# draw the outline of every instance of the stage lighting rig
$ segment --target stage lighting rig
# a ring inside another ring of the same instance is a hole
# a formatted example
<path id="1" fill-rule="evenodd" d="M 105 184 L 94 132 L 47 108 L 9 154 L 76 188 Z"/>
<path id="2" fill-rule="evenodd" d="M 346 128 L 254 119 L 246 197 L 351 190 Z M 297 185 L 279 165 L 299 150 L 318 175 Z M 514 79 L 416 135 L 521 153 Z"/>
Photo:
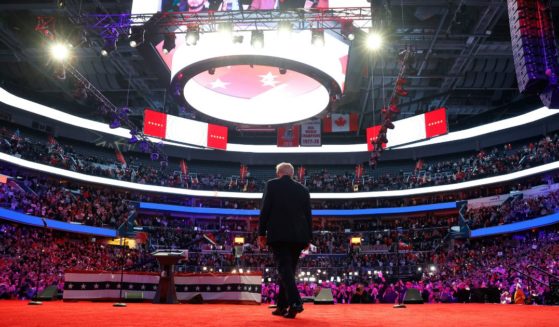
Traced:
<path id="1" fill-rule="evenodd" d="M 376 31 L 370 30 L 366 41 L 367 47 L 371 50 L 375 51 L 380 49 L 381 47 L 382 49 L 383 41 L 383 35 Z"/>
<path id="2" fill-rule="evenodd" d="M 353 24 L 353 20 L 345 20 L 341 22 L 341 34 L 347 38 L 348 40 L 353 41 L 355 38 L 354 30 L 355 28 Z"/>
<path id="3" fill-rule="evenodd" d="M 176 38 L 176 37 L 175 33 L 166 33 L 164 37 L 163 50 L 164 53 L 167 54 L 172 51 L 175 47 L 176 43 L 175 44 Z"/>
<path id="4" fill-rule="evenodd" d="M 251 46 L 255 48 L 263 48 L 264 46 L 264 36 L 263 31 L 260 31 L 256 30 L 251 32 Z"/>
<path id="5" fill-rule="evenodd" d="M 187 26 L 187 30 L 185 38 L 186 43 L 188 46 L 192 46 L 196 45 L 199 40 L 200 37 L 199 26 L 195 25 Z"/>
<path id="6" fill-rule="evenodd" d="M 285 40 L 289 38 L 291 35 L 293 28 L 293 26 L 291 22 L 287 21 L 282 21 L 278 23 L 278 36 L 281 40 Z"/>
<path id="7" fill-rule="evenodd" d="M 143 43 L 145 39 L 145 29 L 141 27 L 137 26 L 133 26 L 131 29 L 131 33 L 129 39 L 130 39 L 130 43 L 129 43 L 132 48 L 134 48 Z"/>
<path id="8" fill-rule="evenodd" d="M 311 32 L 311 42 L 314 46 L 318 46 L 320 47 L 324 46 L 325 43 L 324 38 L 324 30 L 322 29 L 313 29 Z"/>
<path id="9" fill-rule="evenodd" d="M 116 45 L 117 39 L 105 39 L 104 45 L 102 49 L 101 50 L 101 55 L 106 57 L 107 56 L 112 52 L 116 50 L 117 46 Z"/>
<path id="10" fill-rule="evenodd" d="M 51 45 L 50 50 L 51 55 L 53 59 L 60 62 L 64 61 L 68 59 L 71 53 L 69 45 L 68 45 L 64 43 L 55 43 Z"/>

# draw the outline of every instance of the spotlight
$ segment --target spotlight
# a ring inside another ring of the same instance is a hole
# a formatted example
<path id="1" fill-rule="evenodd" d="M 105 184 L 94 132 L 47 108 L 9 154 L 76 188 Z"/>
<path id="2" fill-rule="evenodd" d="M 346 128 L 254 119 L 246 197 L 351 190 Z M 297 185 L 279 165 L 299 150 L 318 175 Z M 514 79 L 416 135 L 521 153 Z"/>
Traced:
<path id="1" fill-rule="evenodd" d="M 233 31 L 233 24 L 231 23 L 223 23 L 218 26 L 218 31 L 223 39 L 226 40 L 230 39 L 232 35 Z"/>
<path id="2" fill-rule="evenodd" d="M 199 32 L 199 27 L 195 25 L 191 26 L 188 26 L 185 38 L 187 46 L 192 46 L 196 45 L 200 37 Z"/>
<path id="3" fill-rule="evenodd" d="M 116 50 L 116 39 L 106 39 L 103 47 L 101 51 L 101 55 L 103 56 L 107 56 L 112 52 Z"/>
<path id="4" fill-rule="evenodd" d="M 175 43 L 176 37 L 175 33 L 168 33 L 164 35 L 163 51 L 166 55 L 167 54 L 172 51 L 175 47 Z"/>
<path id="5" fill-rule="evenodd" d="M 50 51 L 51 55 L 54 59 L 58 61 L 62 61 L 66 60 L 69 56 L 70 54 L 70 50 L 67 44 L 57 43 L 51 46 Z"/>
<path id="6" fill-rule="evenodd" d="M 372 50 L 377 50 L 381 48 L 383 43 L 383 38 L 381 34 L 377 32 L 375 32 L 371 30 L 368 35 L 367 38 L 367 47 Z"/>
<path id="7" fill-rule="evenodd" d="M 130 39 L 130 43 L 129 43 L 132 48 L 136 47 L 144 42 L 145 30 L 142 28 L 138 26 L 133 26 L 131 29 L 131 33 L 129 39 Z"/>
<path id="8" fill-rule="evenodd" d="M 233 36 L 233 44 L 241 44 L 243 43 L 244 37 L 241 35 L 235 35 L 237 36 Z"/>
<path id="9" fill-rule="evenodd" d="M 345 36 L 348 40 L 353 41 L 355 38 L 353 21 L 351 20 L 346 20 L 341 23 L 341 34 Z"/>
<path id="10" fill-rule="evenodd" d="M 312 32 L 311 41 L 312 45 L 321 47 L 324 46 L 325 41 L 324 40 L 324 30 L 322 29 L 313 29 Z"/>
<path id="11" fill-rule="evenodd" d="M 287 69 L 285 68 L 281 68 L 280 66 L 279 71 L 279 72 L 281 75 L 285 75 L 287 71 Z"/>
<path id="12" fill-rule="evenodd" d="M 214 75 L 215 73 L 215 68 L 211 67 L 213 68 L 209 68 L 208 71 L 208 72 L 210 75 Z"/>
<path id="13" fill-rule="evenodd" d="M 288 39 L 291 35 L 291 34 L 293 27 L 291 23 L 286 21 L 281 21 L 283 22 L 279 22 L 278 27 L 278 37 L 281 39 Z"/>
<path id="14" fill-rule="evenodd" d="M 63 0 L 57 0 L 57 8 L 61 8 L 60 9 L 65 7 L 65 1 Z"/>
<path id="15" fill-rule="evenodd" d="M 259 49 L 264 47 L 264 38 L 263 31 L 252 31 L 251 36 L 251 46 L 255 48 L 259 48 Z"/>

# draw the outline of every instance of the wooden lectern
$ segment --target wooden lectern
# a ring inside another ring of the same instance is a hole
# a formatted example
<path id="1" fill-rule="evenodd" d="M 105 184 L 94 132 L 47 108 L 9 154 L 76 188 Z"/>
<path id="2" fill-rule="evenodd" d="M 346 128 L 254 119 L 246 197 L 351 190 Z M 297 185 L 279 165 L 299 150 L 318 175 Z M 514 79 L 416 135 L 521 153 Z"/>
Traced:
<path id="1" fill-rule="evenodd" d="M 157 260 L 160 266 L 160 274 L 159 285 L 152 303 L 161 304 L 177 304 L 178 302 L 175 286 L 174 275 L 175 265 L 181 260 L 187 258 L 187 251 L 177 250 L 159 250 L 152 253 L 152 254 Z"/>

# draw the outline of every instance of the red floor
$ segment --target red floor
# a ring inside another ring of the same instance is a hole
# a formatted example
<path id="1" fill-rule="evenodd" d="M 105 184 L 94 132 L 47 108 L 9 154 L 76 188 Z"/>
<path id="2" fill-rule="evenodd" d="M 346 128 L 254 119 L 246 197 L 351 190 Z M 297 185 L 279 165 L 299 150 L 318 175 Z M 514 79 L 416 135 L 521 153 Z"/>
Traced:
<path id="1" fill-rule="evenodd" d="M 114 308 L 111 303 L 101 303 L 81 302 L 77 303 L 51 302 L 44 302 L 42 306 L 29 306 L 24 301 L 0 301 L 0 326 L 93 326 L 97 327 L 106 326 L 246 326 L 314 326 L 318 327 L 337 326 L 407 326 L 445 326 L 449 327 L 476 326 L 559 326 L 559 306 L 540 306 L 481 304 L 438 304 L 410 305 L 405 309 L 395 309 L 390 305 L 305 305 L 305 311 L 292 320 L 270 315 L 271 310 L 264 305 L 236 305 L 214 304 L 192 305 L 182 304 L 176 305 L 130 304 L 125 308 Z"/>

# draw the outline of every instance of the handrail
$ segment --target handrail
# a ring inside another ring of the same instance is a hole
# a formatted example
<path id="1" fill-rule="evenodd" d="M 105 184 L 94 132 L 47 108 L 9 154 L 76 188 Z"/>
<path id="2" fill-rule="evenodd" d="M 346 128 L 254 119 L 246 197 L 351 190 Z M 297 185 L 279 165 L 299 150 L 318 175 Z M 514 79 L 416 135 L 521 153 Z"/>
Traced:
<path id="1" fill-rule="evenodd" d="M 513 267 L 508 267 L 511 269 L 517 272 L 530 279 L 531 280 L 535 281 L 547 287 L 550 285 L 542 281 L 537 279 L 526 273 Z"/>
<path id="2" fill-rule="evenodd" d="M 529 265 L 526 267 L 529 271 L 531 269 L 535 269 L 543 273 L 549 277 L 550 277 L 559 281 L 559 276 L 551 274 L 540 268 L 534 265 Z"/>

